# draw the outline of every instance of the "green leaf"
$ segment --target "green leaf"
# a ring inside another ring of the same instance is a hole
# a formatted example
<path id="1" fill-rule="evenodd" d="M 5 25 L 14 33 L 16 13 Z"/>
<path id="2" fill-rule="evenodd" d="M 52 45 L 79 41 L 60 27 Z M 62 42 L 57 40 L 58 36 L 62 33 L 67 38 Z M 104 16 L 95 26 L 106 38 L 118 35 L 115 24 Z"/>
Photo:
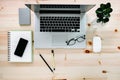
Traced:
<path id="1" fill-rule="evenodd" d="M 101 22 L 98 18 L 97 21 L 97 23 L 100 23 Z"/>
<path id="2" fill-rule="evenodd" d="M 104 17 L 109 18 L 110 16 L 110 14 L 106 14 L 105 16 L 104 14 Z"/>
<path id="3" fill-rule="evenodd" d="M 113 11 L 112 8 L 107 8 L 106 11 L 106 13 L 111 13 Z"/>
<path id="4" fill-rule="evenodd" d="M 100 8 L 105 9 L 106 5 L 105 7 L 105 4 L 101 4 L 100 7 Z"/>
<path id="5" fill-rule="evenodd" d="M 109 12 L 110 14 L 113 10 L 114 9 L 110 8 Z"/>
<path id="6" fill-rule="evenodd" d="M 111 6 L 112 5 L 108 2 L 106 5 L 106 8 L 110 8 Z"/>
<path id="7" fill-rule="evenodd" d="M 97 23 L 99 23 L 103 20 L 99 18 L 98 20 L 97 18 Z"/>
<path id="8" fill-rule="evenodd" d="M 97 15 L 99 13 L 102 13 L 102 9 L 100 8 L 99 7 L 96 11 Z"/>
<path id="9" fill-rule="evenodd" d="M 96 15 L 98 16 L 96 17 L 100 18 L 104 17 L 103 13 L 100 13 Z"/>
<path id="10" fill-rule="evenodd" d="M 105 23 L 109 21 L 109 18 L 105 18 L 105 20 L 104 18 L 102 22 Z"/>

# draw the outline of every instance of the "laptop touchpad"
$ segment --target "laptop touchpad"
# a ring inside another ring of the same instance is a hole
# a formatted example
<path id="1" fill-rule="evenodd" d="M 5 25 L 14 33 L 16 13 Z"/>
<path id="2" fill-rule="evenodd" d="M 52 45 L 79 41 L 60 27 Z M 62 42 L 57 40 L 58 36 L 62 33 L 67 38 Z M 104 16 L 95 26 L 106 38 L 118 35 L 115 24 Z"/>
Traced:
<path id="1" fill-rule="evenodd" d="M 55 46 L 65 46 L 67 44 L 65 43 L 67 39 L 67 35 L 53 35 L 52 38 L 52 45 Z"/>

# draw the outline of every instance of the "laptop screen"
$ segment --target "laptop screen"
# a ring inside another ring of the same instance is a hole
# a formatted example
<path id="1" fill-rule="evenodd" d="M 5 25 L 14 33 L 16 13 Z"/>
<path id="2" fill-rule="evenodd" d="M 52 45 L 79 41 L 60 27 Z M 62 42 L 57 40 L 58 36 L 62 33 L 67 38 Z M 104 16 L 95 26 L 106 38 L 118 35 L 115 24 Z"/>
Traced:
<path id="1" fill-rule="evenodd" d="M 33 11 L 35 12 L 39 12 L 40 9 L 46 9 L 44 8 L 48 9 L 47 8 L 51 9 L 55 8 L 58 9 L 62 8 L 63 9 L 69 9 L 76 10 L 80 10 L 81 13 L 84 13 L 88 11 L 96 5 L 90 4 L 24 4 Z M 34 8 L 34 9 L 30 7 L 33 6 Z"/>

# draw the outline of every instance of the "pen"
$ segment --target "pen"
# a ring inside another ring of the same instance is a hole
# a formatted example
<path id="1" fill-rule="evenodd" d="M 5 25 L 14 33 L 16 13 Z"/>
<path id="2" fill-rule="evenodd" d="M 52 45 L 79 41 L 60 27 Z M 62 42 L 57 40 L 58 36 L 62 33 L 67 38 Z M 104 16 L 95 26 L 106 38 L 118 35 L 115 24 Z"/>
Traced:
<path id="1" fill-rule="evenodd" d="M 39 55 L 48 67 L 51 71 L 52 72 L 54 71 L 52 69 L 46 61 L 40 53 Z"/>
<path id="2" fill-rule="evenodd" d="M 54 50 L 51 50 L 52 55 L 53 59 L 53 70 L 55 70 L 55 57 Z"/>

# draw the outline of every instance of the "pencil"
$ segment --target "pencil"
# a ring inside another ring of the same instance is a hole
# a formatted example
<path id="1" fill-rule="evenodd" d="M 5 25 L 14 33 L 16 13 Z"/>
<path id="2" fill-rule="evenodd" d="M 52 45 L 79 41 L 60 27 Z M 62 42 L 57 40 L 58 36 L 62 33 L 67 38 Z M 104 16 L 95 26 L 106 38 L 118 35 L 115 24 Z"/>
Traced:
<path id="1" fill-rule="evenodd" d="M 54 50 L 51 50 L 52 55 L 53 59 L 53 70 L 55 70 L 55 57 Z"/>
<path id="2" fill-rule="evenodd" d="M 51 71 L 52 72 L 54 71 L 52 69 L 46 61 L 40 53 L 39 55 L 48 67 Z"/>

